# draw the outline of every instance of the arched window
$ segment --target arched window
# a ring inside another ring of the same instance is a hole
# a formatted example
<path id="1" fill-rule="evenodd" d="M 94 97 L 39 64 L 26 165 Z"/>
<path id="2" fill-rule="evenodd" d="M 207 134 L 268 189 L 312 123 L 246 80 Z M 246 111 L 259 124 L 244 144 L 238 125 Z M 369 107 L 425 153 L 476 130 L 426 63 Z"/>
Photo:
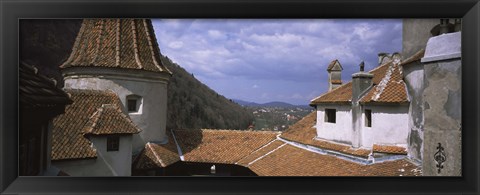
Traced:
<path id="1" fill-rule="evenodd" d="M 140 96 L 132 94 L 133 95 L 128 95 L 126 98 L 126 105 L 128 113 L 135 114 L 141 114 L 142 110 L 143 102 L 143 98 Z"/>

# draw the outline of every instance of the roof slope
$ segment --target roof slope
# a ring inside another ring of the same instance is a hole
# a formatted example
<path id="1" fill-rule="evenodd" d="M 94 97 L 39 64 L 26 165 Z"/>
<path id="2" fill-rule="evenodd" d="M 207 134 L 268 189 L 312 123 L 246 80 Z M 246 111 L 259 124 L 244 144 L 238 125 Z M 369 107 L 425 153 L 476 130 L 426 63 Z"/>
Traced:
<path id="1" fill-rule="evenodd" d="M 104 67 L 130 69 L 136 69 L 162 73 L 172 74 L 162 63 L 160 59 L 160 51 L 157 43 L 152 25 L 150 19 L 84 19 L 80 30 L 78 34 L 70 56 L 60 67 L 62 68 L 75 67 Z"/>
<path id="2" fill-rule="evenodd" d="M 401 67 L 399 66 L 399 62 L 389 61 L 368 72 L 374 75 L 372 80 L 373 86 L 369 92 L 359 101 L 362 103 L 371 103 L 375 102 L 382 103 L 399 103 L 408 102 L 408 98 L 405 84 L 403 81 L 403 75 Z M 351 81 L 339 87 L 321 95 L 313 99 L 310 103 L 312 105 L 330 103 L 350 103 L 352 98 L 352 85 Z"/>
<path id="3" fill-rule="evenodd" d="M 168 142 L 165 144 L 150 143 L 150 142 L 146 144 L 144 150 L 135 158 L 132 164 L 133 169 L 140 169 L 140 170 L 156 168 L 160 167 L 164 168 L 176 162 L 180 161 L 180 159 L 175 141 L 172 136 L 171 132 L 167 131 Z"/>
<path id="4" fill-rule="evenodd" d="M 21 107 L 52 107 L 60 105 L 61 106 L 72 103 L 72 101 L 65 92 L 56 86 L 56 81 L 39 74 L 38 69 L 25 63 L 26 62 L 21 62 L 19 68 L 19 101 Z"/>
<path id="5" fill-rule="evenodd" d="M 228 163 L 233 164 L 254 151 L 274 140 L 278 134 L 276 132 L 264 131 L 250 131 L 228 130 L 210 130 L 204 129 L 202 130 L 180 130 L 174 131 L 175 137 L 182 151 L 185 161 L 190 162 Z"/>
<path id="6" fill-rule="evenodd" d="M 306 150 L 287 144 L 270 153 L 259 159 L 248 167 L 258 175 L 265 176 L 401 176 L 412 176 L 419 175 L 419 167 L 406 160 L 402 160 L 388 161 L 380 163 L 365 165 L 345 160 L 329 155 L 323 155 Z"/>
<path id="7" fill-rule="evenodd" d="M 84 131 L 83 131 L 85 135 L 98 135 L 121 134 L 135 134 L 141 131 L 133 122 L 128 116 L 124 114 L 118 106 L 110 104 L 103 104 L 90 118 L 85 127 Z"/>
<path id="8" fill-rule="evenodd" d="M 352 155 L 366 158 L 370 154 L 370 150 L 361 148 L 355 149 L 348 145 L 347 145 L 321 140 L 316 139 L 316 129 L 313 127 L 316 123 L 316 112 L 314 111 L 306 116 L 302 119 L 293 125 L 289 127 L 289 129 L 282 133 L 280 137 L 287 140 L 296 142 L 317 147 L 324 149 L 336 151 L 343 153 Z"/>
<path id="9" fill-rule="evenodd" d="M 120 100 L 114 92 L 110 91 L 87 90 L 71 89 L 66 89 L 65 91 L 70 94 L 73 101 L 71 105 L 67 106 L 64 114 L 60 115 L 53 120 L 52 137 L 52 155 L 51 153 L 52 160 L 73 159 L 92 158 L 96 157 L 96 150 L 91 146 L 91 142 L 82 135 L 85 135 L 83 131 L 87 128 L 91 116 L 104 104 L 112 104 L 120 107 L 121 103 Z"/>

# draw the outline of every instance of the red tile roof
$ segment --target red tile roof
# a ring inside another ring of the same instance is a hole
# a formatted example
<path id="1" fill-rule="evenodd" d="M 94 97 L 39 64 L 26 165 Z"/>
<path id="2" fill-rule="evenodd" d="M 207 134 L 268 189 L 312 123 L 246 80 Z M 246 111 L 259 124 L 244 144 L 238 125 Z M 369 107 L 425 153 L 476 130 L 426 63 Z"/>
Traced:
<path id="1" fill-rule="evenodd" d="M 364 95 L 360 101 L 362 103 L 407 103 L 409 102 L 405 84 L 403 78 L 402 67 L 397 63 L 391 62 L 387 64 L 389 65 L 388 69 L 384 72 L 377 73 L 380 75 L 383 75 L 381 80 L 377 83 L 374 82 L 375 84 L 371 90 L 365 95 Z"/>
<path id="2" fill-rule="evenodd" d="M 403 74 L 401 68 L 397 62 L 389 61 L 370 71 L 370 73 L 374 75 L 373 79 L 372 77 L 373 86 L 369 92 L 359 101 L 362 103 L 404 103 L 408 102 L 408 98 L 405 84 L 403 81 Z M 311 105 L 330 103 L 350 103 L 352 98 L 352 85 L 351 81 L 339 87 L 321 95 L 311 101 Z"/>
<path id="3" fill-rule="evenodd" d="M 151 22 L 149 19 L 84 19 L 80 30 L 78 34 L 70 56 L 67 61 L 62 64 L 60 68 L 77 67 L 104 67 L 130 69 L 135 69 L 172 74 L 162 63 L 160 59 L 160 53 Z"/>
<path id="4" fill-rule="evenodd" d="M 125 115 L 117 105 L 107 104 L 103 104 L 90 118 L 85 126 L 84 133 L 86 135 L 97 135 L 120 134 L 135 134 L 141 131 L 133 122 L 127 115 Z"/>
<path id="5" fill-rule="evenodd" d="M 400 154 L 405 155 L 407 154 L 407 150 L 405 147 L 389 145 L 384 145 L 374 144 L 373 147 L 373 152 L 379 153 L 396 154 Z"/>
<path id="6" fill-rule="evenodd" d="M 341 144 L 323 140 L 316 139 L 316 129 L 313 127 L 316 123 L 316 112 L 314 111 L 306 116 L 302 119 L 293 125 L 289 127 L 286 131 L 281 134 L 280 137 L 285 139 L 291 141 L 313 146 L 324 149 L 331 150 L 360 157 L 367 158 L 371 151 L 367 149 L 359 148 L 353 148 L 349 145 Z"/>
<path id="7" fill-rule="evenodd" d="M 278 134 L 277 132 L 265 131 L 250 131 L 246 130 L 242 131 L 238 130 L 214 130 L 205 129 L 201 130 L 178 130 L 174 131 L 174 135 L 182 151 L 185 161 L 190 162 L 228 163 L 232 164 L 236 162 L 265 145 L 274 140 Z"/>
<path id="8" fill-rule="evenodd" d="M 420 175 L 420 167 L 404 159 L 401 160 L 389 161 L 367 165 L 360 164 L 346 160 L 341 159 L 330 155 L 323 155 L 299 148 L 287 144 L 268 154 L 259 159 L 250 165 L 249 168 L 257 174 L 261 176 L 401 176 L 416 176 Z"/>
<path id="9" fill-rule="evenodd" d="M 166 132 L 168 138 L 168 142 L 164 144 L 154 143 L 147 143 L 144 149 L 137 157 L 133 159 L 132 168 L 142 170 L 147 169 L 152 169 L 161 167 L 163 168 L 168 166 L 176 162 L 180 161 L 180 158 L 178 152 L 177 146 L 173 137 L 170 131 Z"/>
<path id="10" fill-rule="evenodd" d="M 342 84 L 342 81 L 340 80 L 331 80 L 331 83 L 334 84 Z"/>
<path id="11" fill-rule="evenodd" d="M 92 158 L 96 158 L 96 150 L 91 146 L 91 142 L 86 138 L 85 139 L 83 131 L 87 128 L 91 116 L 104 104 L 112 104 L 121 107 L 122 105 L 120 100 L 116 94 L 112 91 L 87 90 L 71 89 L 64 90 L 70 95 L 73 102 L 72 104 L 67 106 L 64 114 L 60 115 L 53 120 L 52 137 L 52 155 L 51 153 L 52 160 L 75 159 Z"/>

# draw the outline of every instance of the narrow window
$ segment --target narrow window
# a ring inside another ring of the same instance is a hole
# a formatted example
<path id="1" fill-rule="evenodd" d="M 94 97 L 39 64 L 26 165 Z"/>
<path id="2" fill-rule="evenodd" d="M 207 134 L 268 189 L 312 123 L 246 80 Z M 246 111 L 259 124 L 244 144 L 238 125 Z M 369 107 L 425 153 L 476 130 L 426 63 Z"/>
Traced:
<path id="1" fill-rule="evenodd" d="M 137 101 L 134 99 L 129 99 L 128 102 L 128 111 L 131 112 L 136 112 L 137 110 Z"/>
<path id="2" fill-rule="evenodd" d="M 107 139 L 107 151 L 118 151 L 119 149 L 119 136 L 108 136 Z"/>
<path id="3" fill-rule="evenodd" d="M 126 98 L 126 106 L 129 113 L 141 113 L 142 109 L 142 100 L 141 96 L 135 95 L 128 95 Z"/>
<path id="4" fill-rule="evenodd" d="M 336 109 L 325 109 L 325 122 L 332 123 L 336 123 Z"/>
<path id="5" fill-rule="evenodd" d="M 365 109 L 365 125 L 366 127 L 370 127 L 372 126 L 371 119 L 371 110 L 367 109 Z"/>

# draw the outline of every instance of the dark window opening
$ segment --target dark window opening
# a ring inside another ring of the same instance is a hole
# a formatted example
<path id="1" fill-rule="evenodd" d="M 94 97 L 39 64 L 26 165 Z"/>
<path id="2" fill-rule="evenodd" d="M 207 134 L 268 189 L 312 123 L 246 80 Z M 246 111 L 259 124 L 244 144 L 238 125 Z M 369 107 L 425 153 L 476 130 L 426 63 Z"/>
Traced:
<path id="1" fill-rule="evenodd" d="M 136 112 L 137 110 L 137 100 L 133 99 L 129 99 L 127 105 L 128 103 L 128 111 L 131 112 Z"/>
<path id="2" fill-rule="evenodd" d="M 371 114 L 371 110 L 367 109 L 365 109 L 365 126 L 367 127 L 371 127 L 372 125 Z"/>
<path id="3" fill-rule="evenodd" d="M 117 136 L 110 136 L 108 137 L 107 138 L 107 151 L 118 151 L 119 149 L 119 137 Z"/>
<path id="4" fill-rule="evenodd" d="M 325 109 L 325 122 L 332 123 L 336 123 L 336 109 Z"/>
<path id="5" fill-rule="evenodd" d="M 133 95 L 128 95 L 126 98 L 126 106 L 129 113 L 136 113 L 141 114 L 142 110 L 142 97 L 137 95 L 131 94 Z"/>

